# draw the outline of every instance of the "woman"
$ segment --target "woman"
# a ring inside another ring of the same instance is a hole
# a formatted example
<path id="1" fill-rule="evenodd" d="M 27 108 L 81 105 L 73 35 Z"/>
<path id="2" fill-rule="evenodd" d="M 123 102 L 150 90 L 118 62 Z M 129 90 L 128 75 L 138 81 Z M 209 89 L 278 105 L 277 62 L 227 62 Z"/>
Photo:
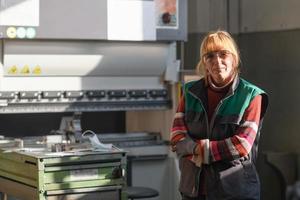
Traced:
<path id="1" fill-rule="evenodd" d="M 200 49 L 200 61 L 197 67 L 198 71 L 202 70 L 204 75 L 202 79 L 184 84 L 183 96 L 178 106 L 175 116 L 171 133 L 171 138 L 172 150 L 176 152 L 179 158 L 179 165 L 181 172 L 181 178 L 179 188 L 183 200 L 225 200 L 256 200 L 260 199 L 260 188 L 259 179 L 254 165 L 256 157 L 259 134 L 268 102 L 267 96 L 265 92 L 252 84 L 239 77 L 239 64 L 240 60 L 239 53 L 236 43 L 229 33 L 222 31 L 216 31 L 208 34 L 202 42 Z"/>

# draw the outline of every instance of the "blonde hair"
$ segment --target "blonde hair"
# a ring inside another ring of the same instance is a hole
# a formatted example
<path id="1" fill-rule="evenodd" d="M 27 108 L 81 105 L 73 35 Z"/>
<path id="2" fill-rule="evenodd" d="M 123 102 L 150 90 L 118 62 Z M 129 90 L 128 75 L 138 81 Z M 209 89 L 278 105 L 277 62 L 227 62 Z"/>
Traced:
<path id="1" fill-rule="evenodd" d="M 204 75 L 204 77 L 207 83 L 207 76 L 205 68 L 204 60 L 203 58 L 206 53 L 214 51 L 222 50 L 226 50 L 230 51 L 234 58 L 234 73 L 237 74 L 239 73 L 239 65 L 240 61 L 239 50 L 235 41 L 229 33 L 225 31 L 218 30 L 218 31 L 209 32 L 205 37 L 202 42 L 200 48 L 200 60 L 196 68 L 197 73 L 201 75 Z"/>

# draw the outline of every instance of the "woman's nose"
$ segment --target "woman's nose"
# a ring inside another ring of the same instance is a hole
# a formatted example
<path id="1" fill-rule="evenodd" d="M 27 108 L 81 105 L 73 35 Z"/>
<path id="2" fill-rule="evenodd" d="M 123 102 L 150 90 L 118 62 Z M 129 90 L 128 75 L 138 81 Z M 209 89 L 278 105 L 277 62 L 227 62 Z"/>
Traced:
<path id="1" fill-rule="evenodd" d="M 213 57 L 213 62 L 216 63 L 221 63 L 222 59 L 218 54 L 214 54 L 216 55 Z"/>

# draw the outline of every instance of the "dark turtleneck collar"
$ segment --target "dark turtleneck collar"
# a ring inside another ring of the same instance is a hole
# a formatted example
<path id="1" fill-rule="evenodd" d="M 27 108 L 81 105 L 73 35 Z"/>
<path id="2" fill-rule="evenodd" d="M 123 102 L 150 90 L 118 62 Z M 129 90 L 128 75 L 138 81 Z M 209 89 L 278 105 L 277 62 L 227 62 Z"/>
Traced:
<path id="1" fill-rule="evenodd" d="M 218 92 L 222 93 L 228 91 L 228 90 L 232 84 L 235 79 L 236 76 L 233 76 L 229 82 L 222 86 L 217 86 L 217 85 L 213 83 L 213 81 L 210 76 L 207 77 L 208 81 L 208 85 L 210 89 L 216 92 Z"/>

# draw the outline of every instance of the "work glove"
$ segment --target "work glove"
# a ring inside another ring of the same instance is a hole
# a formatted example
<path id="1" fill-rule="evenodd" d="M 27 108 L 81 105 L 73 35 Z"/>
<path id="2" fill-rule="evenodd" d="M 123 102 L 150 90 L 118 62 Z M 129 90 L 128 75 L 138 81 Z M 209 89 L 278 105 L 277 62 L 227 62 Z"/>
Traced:
<path id="1" fill-rule="evenodd" d="M 197 144 L 197 143 L 190 138 L 191 137 L 186 137 L 186 138 L 182 140 L 177 142 L 175 146 L 177 156 L 180 157 L 188 155 L 194 154 L 194 150 Z"/>

